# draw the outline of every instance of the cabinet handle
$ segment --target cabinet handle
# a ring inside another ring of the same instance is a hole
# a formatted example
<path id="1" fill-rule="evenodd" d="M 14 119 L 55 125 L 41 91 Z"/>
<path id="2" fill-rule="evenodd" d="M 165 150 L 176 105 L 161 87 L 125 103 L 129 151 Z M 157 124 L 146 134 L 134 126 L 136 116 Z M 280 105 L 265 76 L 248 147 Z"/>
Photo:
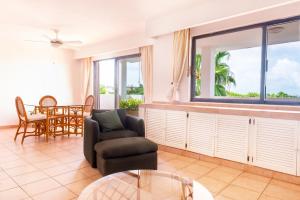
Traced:
<path id="1" fill-rule="evenodd" d="M 249 124 L 251 124 L 251 117 L 249 120 Z"/>

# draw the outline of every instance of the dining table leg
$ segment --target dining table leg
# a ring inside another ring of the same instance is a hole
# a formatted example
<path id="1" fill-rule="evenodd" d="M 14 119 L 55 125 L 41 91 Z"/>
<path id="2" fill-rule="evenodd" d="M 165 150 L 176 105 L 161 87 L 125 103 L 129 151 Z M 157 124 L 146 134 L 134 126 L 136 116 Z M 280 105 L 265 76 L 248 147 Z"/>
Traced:
<path id="1" fill-rule="evenodd" d="M 50 125 L 49 120 L 49 119 L 47 116 L 46 123 L 46 129 L 45 134 L 46 138 L 46 142 L 48 142 L 49 128 L 49 123 Z"/>

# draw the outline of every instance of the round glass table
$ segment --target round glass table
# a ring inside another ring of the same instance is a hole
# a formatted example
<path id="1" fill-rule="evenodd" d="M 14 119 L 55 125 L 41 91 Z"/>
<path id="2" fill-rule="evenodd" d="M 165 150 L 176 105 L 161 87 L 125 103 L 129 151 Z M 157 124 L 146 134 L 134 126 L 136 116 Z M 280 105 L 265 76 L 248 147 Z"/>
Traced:
<path id="1" fill-rule="evenodd" d="M 159 200 L 167 199 L 170 200 L 212 200 L 214 199 L 209 191 L 199 183 L 188 178 L 165 172 L 153 170 L 134 170 L 136 171 L 121 172 L 104 177 L 92 183 L 85 188 L 79 196 L 78 200 L 152 200 L 152 199 Z"/>

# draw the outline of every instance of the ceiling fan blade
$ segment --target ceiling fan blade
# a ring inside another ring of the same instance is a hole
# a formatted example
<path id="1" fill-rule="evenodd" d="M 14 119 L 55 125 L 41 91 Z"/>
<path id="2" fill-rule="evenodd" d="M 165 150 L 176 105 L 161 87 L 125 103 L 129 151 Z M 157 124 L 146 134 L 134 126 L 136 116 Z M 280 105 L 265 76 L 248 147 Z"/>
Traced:
<path id="1" fill-rule="evenodd" d="M 52 39 L 52 38 L 45 34 L 43 34 L 42 37 L 46 38 L 46 39 L 51 41 Z"/>
<path id="2" fill-rule="evenodd" d="M 83 43 L 80 41 L 63 41 L 64 44 L 69 45 L 80 45 Z"/>
<path id="3" fill-rule="evenodd" d="M 32 40 L 25 40 L 23 41 L 29 42 L 42 43 L 50 43 L 48 41 L 44 41 Z"/>

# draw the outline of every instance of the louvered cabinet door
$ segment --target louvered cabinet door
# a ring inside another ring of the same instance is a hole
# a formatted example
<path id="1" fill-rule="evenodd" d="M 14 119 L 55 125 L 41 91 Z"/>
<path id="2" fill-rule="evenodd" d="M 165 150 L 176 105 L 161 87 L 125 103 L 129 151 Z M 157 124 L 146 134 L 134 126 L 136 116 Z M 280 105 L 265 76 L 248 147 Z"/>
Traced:
<path id="1" fill-rule="evenodd" d="M 214 156 L 214 138 L 216 131 L 216 115 L 214 114 L 198 113 L 190 112 L 189 115 L 188 119 L 187 138 L 187 150 L 206 155 L 210 156 Z"/>
<path id="2" fill-rule="evenodd" d="M 255 121 L 254 146 L 253 165 L 285 173 L 296 175 L 297 171 L 297 141 L 298 121 L 283 120 L 262 118 L 256 118 Z"/>
<path id="3" fill-rule="evenodd" d="M 165 144 L 172 147 L 183 149 L 185 149 L 186 139 L 187 116 L 187 113 L 183 111 L 166 111 L 166 125 L 165 140 Z"/>
<path id="4" fill-rule="evenodd" d="M 230 160 L 243 163 L 247 163 L 248 149 L 248 145 L 249 123 L 249 118 L 243 116 L 221 115 L 217 115 L 216 130 L 217 132 L 215 148 L 215 156 L 221 158 Z"/>
<path id="5" fill-rule="evenodd" d="M 153 109 L 147 109 L 146 112 L 146 137 L 151 140 L 159 144 L 163 144 L 166 142 L 164 141 L 165 135 L 165 110 Z"/>

